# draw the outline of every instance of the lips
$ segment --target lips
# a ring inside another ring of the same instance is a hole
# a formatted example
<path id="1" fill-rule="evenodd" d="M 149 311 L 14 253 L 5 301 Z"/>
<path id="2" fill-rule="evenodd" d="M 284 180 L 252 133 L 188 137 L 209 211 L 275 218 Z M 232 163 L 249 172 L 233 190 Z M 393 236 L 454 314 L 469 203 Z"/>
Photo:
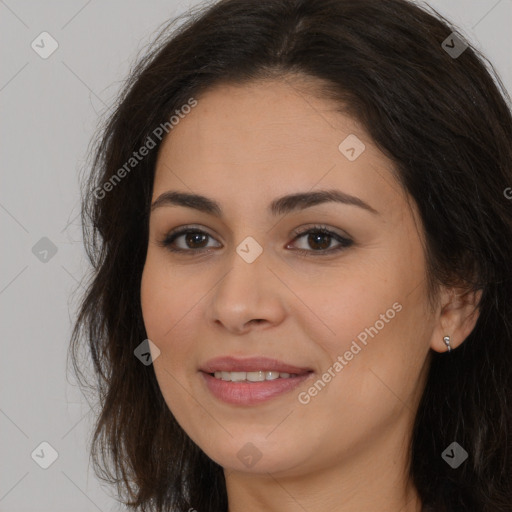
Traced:
<path id="1" fill-rule="evenodd" d="M 278 378 L 274 380 L 267 380 L 260 382 L 250 382 L 244 381 L 240 382 L 226 381 L 212 376 L 208 373 L 203 372 L 199 372 L 206 389 L 213 397 L 222 402 L 232 406 L 245 407 L 253 407 L 279 398 L 292 400 L 292 391 L 302 384 L 314 379 L 314 373 L 311 372 L 287 378 Z"/>
<path id="2" fill-rule="evenodd" d="M 268 371 L 273 371 L 281 373 L 286 373 L 298 375 L 303 375 L 313 371 L 311 368 L 301 367 L 286 363 L 282 361 L 265 357 L 238 358 L 231 356 L 222 356 L 209 360 L 200 367 L 200 371 L 210 374 L 217 372 L 245 372 Z"/>

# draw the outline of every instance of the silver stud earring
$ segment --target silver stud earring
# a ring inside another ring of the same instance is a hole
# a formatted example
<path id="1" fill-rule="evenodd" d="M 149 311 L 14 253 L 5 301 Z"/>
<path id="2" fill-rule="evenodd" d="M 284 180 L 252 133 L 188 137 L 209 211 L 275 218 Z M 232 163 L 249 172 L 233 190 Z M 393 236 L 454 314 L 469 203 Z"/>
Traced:
<path id="1" fill-rule="evenodd" d="M 450 345 L 450 336 L 445 336 L 443 339 L 443 340 L 447 347 L 449 353 L 452 349 Z"/>

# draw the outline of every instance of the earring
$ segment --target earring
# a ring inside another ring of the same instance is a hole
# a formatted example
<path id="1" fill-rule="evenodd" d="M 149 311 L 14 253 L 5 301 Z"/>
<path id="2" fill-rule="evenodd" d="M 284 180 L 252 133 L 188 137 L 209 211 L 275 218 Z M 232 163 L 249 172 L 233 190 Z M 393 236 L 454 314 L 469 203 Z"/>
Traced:
<path id="1" fill-rule="evenodd" d="M 443 340 L 447 347 L 449 353 L 452 349 L 450 345 L 450 336 L 445 336 L 443 339 Z"/>

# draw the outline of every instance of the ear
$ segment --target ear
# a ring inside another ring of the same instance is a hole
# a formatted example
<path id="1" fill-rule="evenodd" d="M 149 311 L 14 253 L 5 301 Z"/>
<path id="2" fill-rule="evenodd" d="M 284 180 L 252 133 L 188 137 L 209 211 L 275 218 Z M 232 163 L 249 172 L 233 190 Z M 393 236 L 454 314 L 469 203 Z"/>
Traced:
<path id="1" fill-rule="evenodd" d="M 459 288 L 444 288 L 441 294 L 440 306 L 436 315 L 436 324 L 432 334 L 430 345 L 432 349 L 438 352 L 447 352 L 447 347 L 442 339 L 446 336 L 450 336 L 450 346 L 453 349 L 461 345 L 473 330 L 476 324 L 479 314 L 479 304 L 482 294 L 482 290 L 475 291 Z"/>

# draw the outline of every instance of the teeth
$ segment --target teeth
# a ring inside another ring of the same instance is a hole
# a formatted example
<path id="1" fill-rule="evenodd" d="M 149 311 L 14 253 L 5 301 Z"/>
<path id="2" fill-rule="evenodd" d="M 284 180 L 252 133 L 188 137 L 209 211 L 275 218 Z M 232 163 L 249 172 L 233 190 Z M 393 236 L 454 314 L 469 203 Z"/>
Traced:
<path id="1" fill-rule="evenodd" d="M 223 372 L 218 371 L 214 373 L 215 378 L 220 379 L 227 381 L 232 381 L 237 382 L 244 381 L 255 382 L 259 382 L 267 380 L 274 380 L 278 378 L 288 378 L 297 376 L 297 374 L 292 374 L 283 372 L 269 371 L 241 372 Z"/>

